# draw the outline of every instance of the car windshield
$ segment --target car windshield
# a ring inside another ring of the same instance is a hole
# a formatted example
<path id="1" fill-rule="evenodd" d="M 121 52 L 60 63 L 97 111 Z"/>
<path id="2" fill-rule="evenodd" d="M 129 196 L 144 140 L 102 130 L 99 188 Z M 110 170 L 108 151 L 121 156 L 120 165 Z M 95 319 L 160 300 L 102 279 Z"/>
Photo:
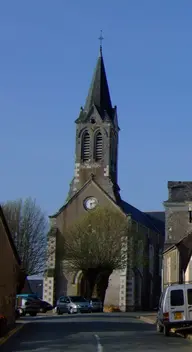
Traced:
<path id="1" fill-rule="evenodd" d="M 94 302 L 98 302 L 101 301 L 97 298 L 91 298 L 91 301 Z"/>
<path id="2" fill-rule="evenodd" d="M 84 297 L 80 296 L 70 296 L 71 301 L 74 302 L 86 302 L 86 299 Z"/>

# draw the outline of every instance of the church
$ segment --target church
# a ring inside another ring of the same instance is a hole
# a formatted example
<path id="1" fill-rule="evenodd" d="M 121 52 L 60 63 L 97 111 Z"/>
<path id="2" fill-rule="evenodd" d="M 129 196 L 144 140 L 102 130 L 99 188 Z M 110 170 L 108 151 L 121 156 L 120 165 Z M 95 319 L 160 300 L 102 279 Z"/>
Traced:
<path id="1" fill-rule="evenodd" d="M 164 212 L 143 212 L 137 209 L 122 199 L 118 182 L 118 143 L 120 130 L 117 111 L 117 107 L 112 105 L 101 45 L 95 69 L 84 106 L 80 110 L 79 117 L 75 120 L 76 126 L 76 135 L 75 140 L 76 146 L 74 172 L 74 176 L 71 182 L 67 199 L 64 205 L 54 214 L 50 216 L 50 230 L 48 236 L 48 250 L 50 254 L 48 258 L 46 271 L 44 275 L 43 292 L 43 299 L 54 305 L 55 301 L 62 295 L 83 295 L 83 277 L 82 272 L 69 273 L 65 270 L 59 255 L 59 248 L 65 229 L 86 213 L 98 206 L 106 207 L 111 206 L 127 215 L 131 221 L 131 231 L 133 236 L 139 233 L 142 240 L 137 249 L 142 251 L 143 262 L 137 265 L 133 263 L 131 271 L 126 268 L 121 271 L 113 272 L 110 277 L 105 299 L 105 305 L 117 306 L 123 311 L 153 308 L 156 304 L 161 288 L 161 262 L 164 240 Z"/>

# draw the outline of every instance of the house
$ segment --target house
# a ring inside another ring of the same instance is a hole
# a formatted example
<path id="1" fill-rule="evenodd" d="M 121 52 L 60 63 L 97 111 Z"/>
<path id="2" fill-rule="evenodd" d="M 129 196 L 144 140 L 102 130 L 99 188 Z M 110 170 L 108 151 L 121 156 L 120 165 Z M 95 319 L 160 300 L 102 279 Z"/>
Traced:
<path id="1" fill-rule="evenodd" d="M 169 195 L 168 200 L 164 202 L 165 210 L 165 240 L 163 256 L 163 268 L 162 272 L 163 280 L 163 287 L 173 283 L 192 282 L 192 260 L 191 256 L 192 252 L 192 181 L 168 181 L 168 187 Z"/>
<path id="2" fill-rule="evenodd" d="M 118 182 L 118 153 L 119 127 L 117 111 L 117 107 L 112 105 L 103 57 L 102 49 L 100 46 L 100 52 L 85 104 L 76 120 L 76 137 L 75 142 L 76 146 L 74 176 L 70 185 L 66 202 L 56 213 L 50 216 L 50 223 L 51 227 L 48 238 L 48 249 L 50 253 L 44 280 L 43 299 L 53 304 L 60 295 L 70 295 L 83 294 L 83 279 L 82 272 L 70 273 L 63 269 L 63 263 L 59 255 L 58 248 L 62 246 L 62 240 L 66 228 L 96 206 L 111 207 L 129 216 L 130 224 L 130 232 L 141 239 L 138 245 L 141 257 L 147 259 L 139 264 L 134 262 L 135 252 L 132 259 L 133 263 L 131 271 L 127 268 L 123 271 L 113 272 L 109 279 L 109 283 L 106 293 L 105 304 L 112 304 L 120 307 L 122 311 L 153 307 L 157 297 L 160 293 L 161 275 L 160 269 L 164 238 L 164 221 L 158 212 L 151 212 L 145 213 L 137 209 L 122 199 Z"/>
<path id="3" fill-rule="evenodd" d="M 21 263 L 17 252 L 10 232 L 1 206 L 0 207 L 0 314 L 3 314 L 7 319 L 8 325 L 14 324 L 15 318 L 15 301 L 16 295 L 22 288 L 24 284 L 25 278 L 25 274 L 21 268 Z"/>

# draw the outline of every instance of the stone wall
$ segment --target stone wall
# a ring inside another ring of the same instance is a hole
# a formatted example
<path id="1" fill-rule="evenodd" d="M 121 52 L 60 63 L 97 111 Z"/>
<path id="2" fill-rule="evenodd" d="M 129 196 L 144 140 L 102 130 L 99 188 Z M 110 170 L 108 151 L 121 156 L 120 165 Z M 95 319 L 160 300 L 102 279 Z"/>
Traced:
<path id="1" fill-rule="evenodd" d="M 167 201 L 164 202 L 165 210 L 165 222 L 166 220 L 165 229 L 165 249 L 174 244 L 178 242 L 188 233 L 192 230 L 192 220 L 190 220 L 190 215 L 189 211 L 192 210 L 192 182 L 170 181 L 169 180 L 168 185 L 169 197 Z"/>

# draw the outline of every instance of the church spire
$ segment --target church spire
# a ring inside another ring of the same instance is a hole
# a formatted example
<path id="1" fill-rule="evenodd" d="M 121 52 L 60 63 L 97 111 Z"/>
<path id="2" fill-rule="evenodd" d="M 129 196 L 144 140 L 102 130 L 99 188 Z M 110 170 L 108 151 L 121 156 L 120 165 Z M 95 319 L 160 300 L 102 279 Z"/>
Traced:
<path id="1" fill-rule="evenodd" d="M 100 32 L 100 37 L 98 38 L 100 42 L 100 56 L 102 56 L 102 42 L 104 38 L 103 39 L 102 33 L 102 29 Z"/>
<path id="2" fill-rule="evenodd" d="M 84 109 L 84 112 L 88 113 L 94 104 L 98 109 L 101 114 L 103 115 L 106 110 L 108 114 L 110 118 L 112 114 L 112 105 L 109 90 L 106 74 L 103 57 L 102 48 L 102 42 L 103 38 L 102 35 L 102 31 L 101 34 L 99 38 L 100 42 L 100 52 L 92 80 L 89 90 Z"/>

